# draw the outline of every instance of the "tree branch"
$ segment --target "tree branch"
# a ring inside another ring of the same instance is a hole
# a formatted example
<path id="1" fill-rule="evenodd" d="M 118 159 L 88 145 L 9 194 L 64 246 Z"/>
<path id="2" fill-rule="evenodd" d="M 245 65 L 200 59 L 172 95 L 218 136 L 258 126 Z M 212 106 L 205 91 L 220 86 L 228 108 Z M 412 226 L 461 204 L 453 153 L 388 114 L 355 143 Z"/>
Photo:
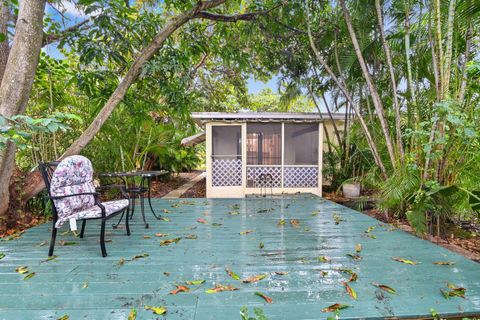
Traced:
<path id="1" fill-rule="evenodd" d="M 197 18 L 226 22 L 233 22 L 242 21 L 250 21 L 254 19 L 257 15 L 265 13 L 263 12 L 255 12 L 243 14 L 235 15 L 224 15 L 212 13 L 204 11 L 199 11 L 196 15 Z"/>
<path id="2" fill-rule="evenodd" d="M 59 41 L 65 38 L 68 33 L 79 30 L 82 26 L 91 21 L 91 18 L 87 18 L 87 19 L 70 27 L 66 29 L 65 29 L 59 33 L 46 35 L 45 33 L 43 41 L 42 46 L 46 46 L 54 42 Z"/>

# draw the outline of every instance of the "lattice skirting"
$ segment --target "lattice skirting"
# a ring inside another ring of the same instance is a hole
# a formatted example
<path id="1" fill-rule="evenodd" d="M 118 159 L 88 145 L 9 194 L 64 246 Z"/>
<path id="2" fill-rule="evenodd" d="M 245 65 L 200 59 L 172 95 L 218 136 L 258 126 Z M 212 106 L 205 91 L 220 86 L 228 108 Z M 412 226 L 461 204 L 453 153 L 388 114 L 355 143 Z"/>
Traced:
<path id="1" fill-rule="evenodd" d="M 247 175 L 247 187 L 258 187 L 256 188 L 265 187 L 281 187 L 281 167 L 264 167 L 248 166 L 246 171 Z"/>
<path id="2" fill-rule="evenodd" d="M 313 188 L 318 187 L 318 167 L 284 167 L 284 188 Z"/>
<path id="3" fill-rule="evenodd" d="M 242 186 L 242 161 L 239 159 L 220 159 L 212 161 L 212 186 Z"/>

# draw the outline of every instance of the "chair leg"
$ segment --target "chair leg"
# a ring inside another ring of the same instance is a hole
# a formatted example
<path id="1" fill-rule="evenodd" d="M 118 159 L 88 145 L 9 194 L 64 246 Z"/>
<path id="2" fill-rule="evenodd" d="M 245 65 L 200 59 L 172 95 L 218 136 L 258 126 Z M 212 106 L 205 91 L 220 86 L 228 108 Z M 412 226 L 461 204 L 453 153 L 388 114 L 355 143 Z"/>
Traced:
<path id="1" fill-rule="evenodd" d="M 150 228 L 149 227 L 149 225 L 146 221 L 145 214 L 145 204 L 144 206 L 145 199 L 143 195 L 144 194 L 140 194 L 141 210 L 142 218 L 146 229 Z"/>
<path id="2" fill-rule="evenodd" d="M 102 254 L 103 257 L 106 257 L 107 255 L 106 249 L 105 246 L 105 229 L 106 219 L 102 219 L 101 226 L 100 242 Z"/>
<path id="3" fill-rule="evenodd" d="M 130 236 L 131 232 L 130 234 L 129 219 L 129 208 L 127 208 L 126 211 L 126 222 L 125 220 L 127 235 Z M 123 216 L 123 213 L 122 214 Z"/>
<path id="4" fill-rule="evenodd" d="M 135 209 L 136 196 L 134 193 L 133 196 L 131 198 L 131 207 L 132 209 L 130 213 L 130 219 L 134 218 L 133 217 L 133 216 Z"/>
<path id="5" fill-rule="evenodd" d="M 81 229 L 80 238 L 83 238 L 84 237 L 84 233 L 86 224 L 86 220 L 84 220 L 86 219 L 82 220 L 82 225 Z"/>
<path id="6" fill-rule="evenodd" d="M 52 231 L 51 240 L 50 245 L 49 252 L 48 256 L 53 256 L 54 249 L 56 236 L 57 232 L 57 228 L 55 226 L 55 221 L 53 222 Z"/>

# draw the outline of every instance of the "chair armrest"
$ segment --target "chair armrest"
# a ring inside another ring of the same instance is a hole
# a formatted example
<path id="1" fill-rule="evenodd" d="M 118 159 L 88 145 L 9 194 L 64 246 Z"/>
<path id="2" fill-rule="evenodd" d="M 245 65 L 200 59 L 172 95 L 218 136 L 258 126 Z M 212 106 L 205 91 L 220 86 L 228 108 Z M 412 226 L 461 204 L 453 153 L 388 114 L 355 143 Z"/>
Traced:
<path id="1" fill-rule="evenodd" d="M 86 192 L 84 193 L 80 193 L 67 195 L 59 196 L 48 196 L 50 199 L 55 200 L 61 199 L 69 197 L 79 196 L 84 195 L 91 195 L 95 198 L 99 196 L 99 193 L 97 192 Z"/>

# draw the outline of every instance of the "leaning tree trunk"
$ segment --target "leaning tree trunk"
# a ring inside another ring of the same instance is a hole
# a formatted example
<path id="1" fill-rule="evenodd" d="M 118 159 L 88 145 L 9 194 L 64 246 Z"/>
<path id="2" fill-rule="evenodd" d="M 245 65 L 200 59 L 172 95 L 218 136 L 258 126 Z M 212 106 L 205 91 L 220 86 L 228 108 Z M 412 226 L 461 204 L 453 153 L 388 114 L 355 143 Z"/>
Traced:
<path id="1" fill-rule="evenodd" d="M 45 8 L 45 0 L 24 0 L 20 2 L 19 12 L 12 45 L 0 87 L 0 114 L 6 117 L 10 117 L 24 112 L 28 101 L 37 67 L 43 36 L 43 19 Z M 7 143 L 6 147 L 0 153 L 0 218 L 5 215 L 9 206 L 9 183 L 12 176 L 15 162 L 15 146 L 11 143 Z"/>
<path id="2" fill-rule="evenodd" d="M 342 8 L 345 20 L 356 55 L 361 67 L 363 75 L 365 79 L 371 95 L 375 108 L 378 117 L 382 128 L 387 148 L 392 166 L 394 169 L 396 166 L 396 160 L 394 148 L 391 139 L 389 130 L 388 123 L 385 116 L 383 104 L 374 84 L 368 69 L 361 50 L 356 34 L 353 28 L 352 20 L 345 3 L 345 0 L 340 0 L 340 4 Z"/>
<path id="3" fill-rule="evenodd" d="M 386 55 L 387 63 L 389 71 L 393 97 L 395 116 L 396 136 L 397 144 L 400 156 L 400 160 L 403 164 L 404 150 L 401 135 L 401 120 L 400 107 L 397 95 L 397 89 L 395 76 L 394 69 L 392 61 L 390 48 L 386 40 L 386 37 L 384 27 L 383 15 L 380 0 L 375 0 L 375 5 L 380 33 L 384 50 Z"/>
<path id="4" fill-rule="evenodd" d="M 385 167 L 379 154 L 378 149 L 374 140 L 373 139 L 368 127 L 358 105 L 354 101 L 347 89 L 344 85 L 342 81 L 336 76 L 330 67 L 323 58 L 315 45 L 311 31 L 310 23 L 309 18 L 309 8 L 307 5 L 307 29 L 310 45 L 317 59 L 322 66 L 332 79 L 337 85 L 347 100 L 353 108 L 363 130 L 364 134 L 373 156 L 376 164 L 380 169 L 382 178 L 387 179 L 387 173 Z"/>
<path id="5" fill-rule="evenodd" d="M 210 1 L 199 1 L 195 7 L 172 18 L 167 23 L 158 34 L 154 37 L 153 41 L 142 50 L 130 67 L 125 76 L 121 81 L 106 103 L 86 130 L 81 135 L 63 154 L 60 158 L 66 157 L 70 155 L 78 154 L 93 138 L 98 132 L 115 108 L 120 104 L 129 88 L 135 81 L 138 77 L 147 61 L 155 55 L 168 37 L 183 25 L 192 19 L 197 18 L 218 19 L 222 21 L 235 21 L 243 19 L 246 20 L 253 18 L 251 14 L 246 14 L 230 19 L 220 15 L 211 14 L 203 11 L 223 4 L 226 0 L 212 0 Z M 29 185 L 25 192 L 24 198 L 28 199 L 39 193 L 44 187 L 43 181 L 39 177 L 38 171 L 31 175 L 36 182 Z"/>

